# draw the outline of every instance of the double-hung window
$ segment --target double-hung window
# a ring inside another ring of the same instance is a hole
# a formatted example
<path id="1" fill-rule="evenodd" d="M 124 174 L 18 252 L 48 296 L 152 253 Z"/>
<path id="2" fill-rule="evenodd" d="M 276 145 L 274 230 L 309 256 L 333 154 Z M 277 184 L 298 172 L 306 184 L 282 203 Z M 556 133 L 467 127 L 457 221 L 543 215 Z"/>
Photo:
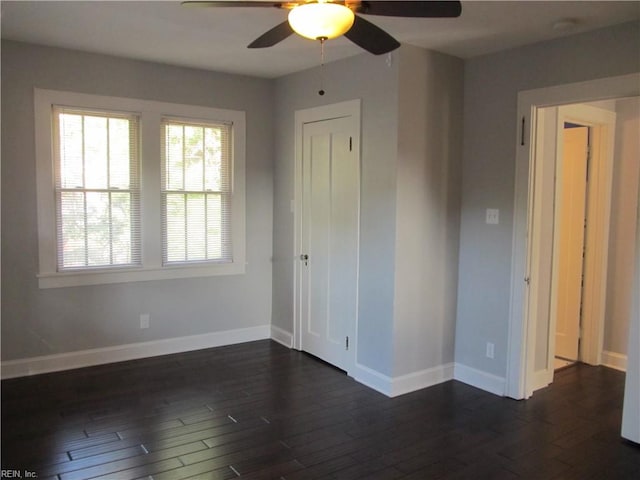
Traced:
<path id="1" fill-rule="evenodd" d="M 44 288 L 245 273 L 245 192 L 244 188 L 245 112 L 187 105 L 35 89 L 39 259 L 39 286 Z"/>
<path id="2" fill-rule="evenodd" d="M 62 271 L 92 268 L 123 266 L 139 266 L 141 262 L 140 235 L 140 204 L 138 116 L 134 114 L 93 111 L 55 106 L 52 112 L 53 134 L 53 153 L 55 176 L 55 191 L 57 252 L 57 270 Z"/>
<path id="3" fill-rule="evenodd" d="M 189 262 L 228 262 L 232 257 L 230 223 L 231 201 L 230 143 L 232 126 L 227 123 L 202 123 L 177 119 L 162 118 L 162 188 L 163 264 L 168 265 Z"/>

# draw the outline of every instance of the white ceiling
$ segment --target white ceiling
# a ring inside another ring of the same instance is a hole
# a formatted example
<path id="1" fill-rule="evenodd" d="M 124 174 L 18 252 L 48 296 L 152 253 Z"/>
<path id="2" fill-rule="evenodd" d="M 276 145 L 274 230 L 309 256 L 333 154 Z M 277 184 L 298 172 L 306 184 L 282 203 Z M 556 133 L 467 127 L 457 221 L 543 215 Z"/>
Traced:
<path id="1" fill-rule="evenodd" d="M 201 8 L 181 6 L 179 1 L 1 1 L 1 30 L 2 38 L 211 70 L 272 78 L 315 66 L 320 62 L 319 44 L 294 35 L 272 48 L 256 50 L 247 49 L 246 45 L 266 31 L 286 19 L 286 11 L 267 8 Z M 415 19 L 367 16 L 369 20 L 386 30 L 400 41 L 466 58 L 640 19 L 640 1 L 473 1 L 463 1 L 462 17 L 454 19 Z M 364 51 L 343 38 L 327 42 L 326 62 L 359 54 Z M 565 28 L 553 27 L 557 22 L 565 19 L 574 19 L 575 25 Z"/>

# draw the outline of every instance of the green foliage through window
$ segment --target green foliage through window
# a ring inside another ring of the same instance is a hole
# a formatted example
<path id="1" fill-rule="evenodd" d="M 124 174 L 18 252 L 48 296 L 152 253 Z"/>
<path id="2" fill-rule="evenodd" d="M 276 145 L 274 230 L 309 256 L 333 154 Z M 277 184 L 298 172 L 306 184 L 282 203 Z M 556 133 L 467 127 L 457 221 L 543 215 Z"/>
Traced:
<path id="1" fill-rule="evenodd" d="M 163 260 L 165 264 L 192 262 L 227 262 L 232 260 L 230 231 L 231 193 L 230 171 L 231 167 L 231 125 L 225 123 L 213 124 L 164 119 L 162 123 L 163 138 L 162 161 L 163 243 Z"/>

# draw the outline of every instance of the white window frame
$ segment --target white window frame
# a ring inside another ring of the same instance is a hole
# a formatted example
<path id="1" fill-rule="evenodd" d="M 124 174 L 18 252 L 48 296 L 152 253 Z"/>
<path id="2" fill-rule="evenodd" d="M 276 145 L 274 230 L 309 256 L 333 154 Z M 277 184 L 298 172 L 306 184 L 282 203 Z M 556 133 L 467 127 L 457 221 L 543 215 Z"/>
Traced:
<path id="1" fill-rule="evenodd" d="M 127 98 L 103 96 L 51 90 L 34 89 L 36 166 L 39 257 L 39 288 L 50 288 L 223 275 L 244 274 L 246 253 L 245 224 L 245 181 L 246 129 L 245 112 L 239 111 Z M 142 187 L 141 202 L 142 267 L 100 268 L 69 272 L 57 272 L 56 225 L 54 178 L 52 109 L 54 105 L 83 108 L 92 108 L 135 113 L 140 116 L 141 183 Z M 206 121 L 221 121 L 232 122 L 232 200 L 231 227 L 233 260 L 226 263 L 200 263 L 163 266 L 162 259 L 160 174 L 161 170 L 161 118 L 166 116 L 199 119 Z"/>

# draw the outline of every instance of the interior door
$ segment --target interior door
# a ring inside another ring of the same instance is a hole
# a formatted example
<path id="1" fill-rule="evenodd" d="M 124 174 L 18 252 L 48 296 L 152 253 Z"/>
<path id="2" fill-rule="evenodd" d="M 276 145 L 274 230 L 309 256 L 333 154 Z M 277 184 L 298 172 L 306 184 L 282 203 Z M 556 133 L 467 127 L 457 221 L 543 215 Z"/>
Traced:
<path id="1" fill-rule="evenodd" d="M 588 156 L 588 141 L 589 131 L 588 127 L 564 128 L 563 151 L 560 184 L 561 192 L 559 258 L 556 333 L 556 356 L 569 360 L 579 360 L 579 342 L 582 296 L 585 231 Z"/>
<path id="2" fill-rule="evenodd" d="M 302 349 L 344 370 L 348 370 L 350 356 L 353 349 L 348 340 L 355 327 L 357 311 L 357 285 L 359 221 L 359 159 L 353 146 L 355 133 L 352 119 L 348 117 L 303 124 L 302 164 L 301 285 L 301 337 Z"/>

